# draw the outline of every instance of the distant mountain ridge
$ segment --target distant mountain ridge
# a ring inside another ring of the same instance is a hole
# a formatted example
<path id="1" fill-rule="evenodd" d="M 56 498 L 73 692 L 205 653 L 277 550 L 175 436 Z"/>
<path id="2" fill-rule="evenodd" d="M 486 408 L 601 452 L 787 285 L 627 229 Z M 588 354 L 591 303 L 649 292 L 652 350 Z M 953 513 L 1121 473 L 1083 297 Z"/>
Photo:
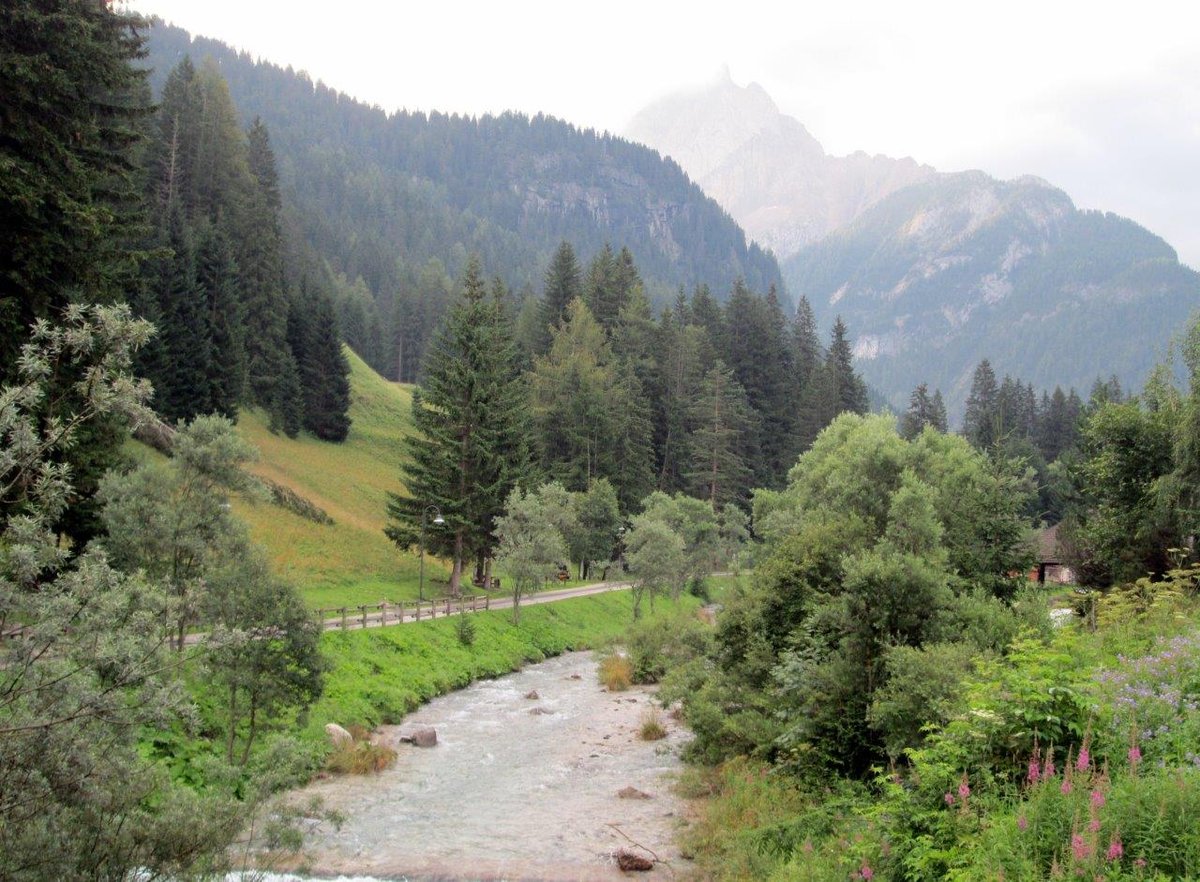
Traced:
<path id="1" fill-rule="evenodd" d="M 488 274 L 498 274 L 511 286 L 538 289 L 551 252 L 563 240 L 571 241 L 579 253 L 588 257 L 609 243 L 630 248 L 650 292 L 665 300 L 680 286 L 707 283 L 722 297 L 739 277 L 758 291 L 783 284 L 776 258 L 749 241 L 732 218 L 672 163 L 643 146 L 546 117 L 509 114 L 471 118 L 434 113 L 385 113 L 288 69 L 258 61 L 218 41 L 191 35 L 179 28 L 157 22 L 148 36 L 149 59 L 155 87 L 185 55 L 215 58 L 245 122 L 260 116 L 269 129 L 292 219 L 316 250 L 350 277 L 361 276 L 377 297 L 387 298 L 397 283 L 396 260 L 418 267 L 432 257 L 441 260 L 452 274 L 460 273 L 468 252 L 480 252 Z"/>
<path id="2" fill-rule="evenodd" d="M 714 83 L 660 99 L 637 114 L 625 130 L 626 136 L 673 158 L 699 184 L 734 216 L 754 240 L 774 251 L 782 260 L 848 223 L 868 207 L 898 189 L 934 177 L 936 171 L 911 159 L 895 159 L 858 152 L 844 157 L 830 156 L 800 122 L 782 113 L 758 83 L 740 87 L 733 82 L 726 69 Z"/>
<path id="3" fill-rule="evenodd" d="M 1078 210 L 1066 193 L 1033 176 L 1002 182 L 981 172 L 941 173 L 917 162 L 862 154 L 831 158 L 799 122 L 781 113 L 759 85 L 738 87 L 725 73 L 717 82 L 655 102 L 635 117 L 626 134 L 672 156 L 758 240 L 781 256 L 790 296 L 808 296 L 818 320 L 827 327 L 840 313 L 851 331 L 857 364 L 866 380 L 897 410 L 905 409 L 911 389 L 923 381 L 943 391 L 953 421 L 960 416 L 975 365 L 986 356 L 1000 376 L 1008 372 L 1038 387 L 1074 385 L 1085 393 L 1096 377 L 1118 376 L 1127 388 L 1137 389 L 1200 302 L 1200 275 L 1182 265 L 1168 243 L 1131 221 L 1108 213 Z"/>
<path id="4" fill-rule="evenodd" d="M 1067 194 L 1032 176 L 1003 182 L 977 171 L 941 176 L 894 193 L 863 213 L 856 221 L 786 260 L 784 273 L 794 294 L 808 297 L 819 320 L 828 322 L 840 313 L 854 332 L 856 362 L 863 374 L 898 410 L 906 407 L 908 394 L 921 381 L 943 390 L 952 414 L 961 413 L 975 365 L 986 356 L 999 376 L 1008 372 L 1040 388 L 1072 385 L 1085 393 L 1095 378 L 1116 374 L 1128 388 L 1137 389 L 1200 303 L 1200 275 L 1179 263 L 1174 248 L 1130 220 L 1109 213 L 1077 210 Z"/>

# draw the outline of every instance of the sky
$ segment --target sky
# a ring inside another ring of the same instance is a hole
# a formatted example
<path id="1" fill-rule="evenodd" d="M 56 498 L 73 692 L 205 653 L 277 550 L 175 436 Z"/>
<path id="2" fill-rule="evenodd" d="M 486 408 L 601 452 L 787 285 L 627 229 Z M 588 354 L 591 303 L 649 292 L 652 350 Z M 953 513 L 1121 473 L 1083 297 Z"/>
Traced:
<path id="1" fill-rule="evenodd" d="M 583 126 L 620 132 L 639 109 L 666 94 L 713 79 L 726 65 L 737 84 L 760 83 L 784 112 L 799 119 L 832 155 L 862 151 L 916 159 L 944 171 L 977 168 L 1004 179 L 1032 173 L 1067 191 L 1080 207 L 1108 210 L 1132 218 L 1172 243 L 1185 263 L 1200 269 L 1200 4 L 1193 0 L 982 2 L 978 0 L 824 0 L 740 0 L 736 3 L 613 0 L 603 3 L 431 0 L 422 3 L 312 0 L 130 0 L 122 5 L 238 47 L 269 61 L 307 71 L 311 77 L 383 109 L 437 110 L 473 114 L 511 110 L 550 114 Z"/>

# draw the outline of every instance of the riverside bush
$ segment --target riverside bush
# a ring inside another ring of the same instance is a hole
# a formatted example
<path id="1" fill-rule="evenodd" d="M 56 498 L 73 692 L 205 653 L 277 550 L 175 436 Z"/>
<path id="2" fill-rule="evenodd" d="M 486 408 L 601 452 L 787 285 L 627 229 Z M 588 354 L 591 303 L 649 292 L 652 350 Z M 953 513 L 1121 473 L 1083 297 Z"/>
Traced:
<path id="1" fill-rule="evenodd" d="M 625 691 L 633 684 L 633 669 L 628 657 L 618 652 L 611 652 L 600 661 L 598 672 L 598 677 L 602 685 L 610 692 Z"/>

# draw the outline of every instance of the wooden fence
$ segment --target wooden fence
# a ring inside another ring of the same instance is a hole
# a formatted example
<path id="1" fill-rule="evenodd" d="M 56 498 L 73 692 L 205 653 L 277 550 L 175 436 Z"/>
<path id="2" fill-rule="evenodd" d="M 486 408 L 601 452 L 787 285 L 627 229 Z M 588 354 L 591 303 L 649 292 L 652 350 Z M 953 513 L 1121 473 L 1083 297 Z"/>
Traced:
<path id="1" fill-rule="evenodd" d="M 446 598 L 420 602 L 396 602 L 382 601 L 378 604 L 316 609 L 314 615 L 319 625 L 326 630 L 358 628 L 396 624 L 406 621 L 419 621 L 423 618 L 435 619 L 440 615 L 446 616 L 456 613 L 473 612 L 490 609 L 490 597 L 486 595 L 465 595 L 457 598 Z"/>

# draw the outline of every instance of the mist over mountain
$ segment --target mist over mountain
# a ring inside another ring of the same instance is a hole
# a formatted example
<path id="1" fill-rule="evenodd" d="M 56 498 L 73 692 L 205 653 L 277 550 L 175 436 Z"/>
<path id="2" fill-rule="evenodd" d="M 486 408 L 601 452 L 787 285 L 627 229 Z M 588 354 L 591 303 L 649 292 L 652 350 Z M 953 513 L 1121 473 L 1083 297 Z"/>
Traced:
<path id="1" fill-rule="evenodd" d="M 552 250 L 565 239 L 587 256 L 609 243 L 630 248 L 650 293 L 664 300 L 679 287 L 707 283 L 723 297 L 739 277 L 758 291 L 782 283 L 775 257 L 750 242 L 729 215 L 672 163 L 645 147 L 544 116 L 503 115 L 473 118 L 435 113 L 384 113 L 293 70 L 255 60 L 218 41 L 190 35 L 180 28 L 158 23 L 149 34 L 149 59 L 155 88 L 184 56 L 215 58 L 245 123 L 260 116 L 270 132 L 292 218 L 310 244 L 350 278 L 362 277 L 375 296 L 387 299 L 400 283 L 397 263 L 416 268 L 435 257 L 456 277 L 470 252 L 478 252 L 489 272 L 498 273 L 512 288 L 538 288 Z"/>
<path id="2" fill-rule="evenodd" d="M 1127 388 L 1137 388 L 1200 301 L 1200 275 L 1180 264 L 1172 246 L 1134 222 L 1109 213 L 1078 210 L 1066 193 L 1032 176 L 1001 182 L 979 171 L 944 174 L 910 160 L 858 154 L 831 158 L 799 122 L 781 113 L 762 87 L 734 85 L 726 73 L 710 85 L 658 100 L 636 116 L 626 133 L 674 158 L 744 226 L 750 236 L 780 254 L 790 295 L 808 297 L 823 326 L 842 315 L 851 331 L 856 359 L 866 380 L 897 409 L 905 408 L 910 391 L 922 381 L 943 390 L 952 418 L 960 416 L 974 366 L 986 356 L 1000 375 L 1009 372 L 1037 386 L 1073 385 L 1086 391 L 1096 377 L 1116 374 Z"/>
<path id="3" fill-rule="evenodd" d="M 830 156 L 800 122 L 782 113 L 760 85 L 737 86 L 725 71 L 710 85 L 665 97 L 636 114 L 624 134 L 671 157 L 708 193 L 727 209 L 755 241 L 770 248 L 782 259 L 848 223 L 873 204 L 898 189 L 934 177 L 936 171 L 909 158 L 897 159 L 859 152 L 843 157 Z"/>

